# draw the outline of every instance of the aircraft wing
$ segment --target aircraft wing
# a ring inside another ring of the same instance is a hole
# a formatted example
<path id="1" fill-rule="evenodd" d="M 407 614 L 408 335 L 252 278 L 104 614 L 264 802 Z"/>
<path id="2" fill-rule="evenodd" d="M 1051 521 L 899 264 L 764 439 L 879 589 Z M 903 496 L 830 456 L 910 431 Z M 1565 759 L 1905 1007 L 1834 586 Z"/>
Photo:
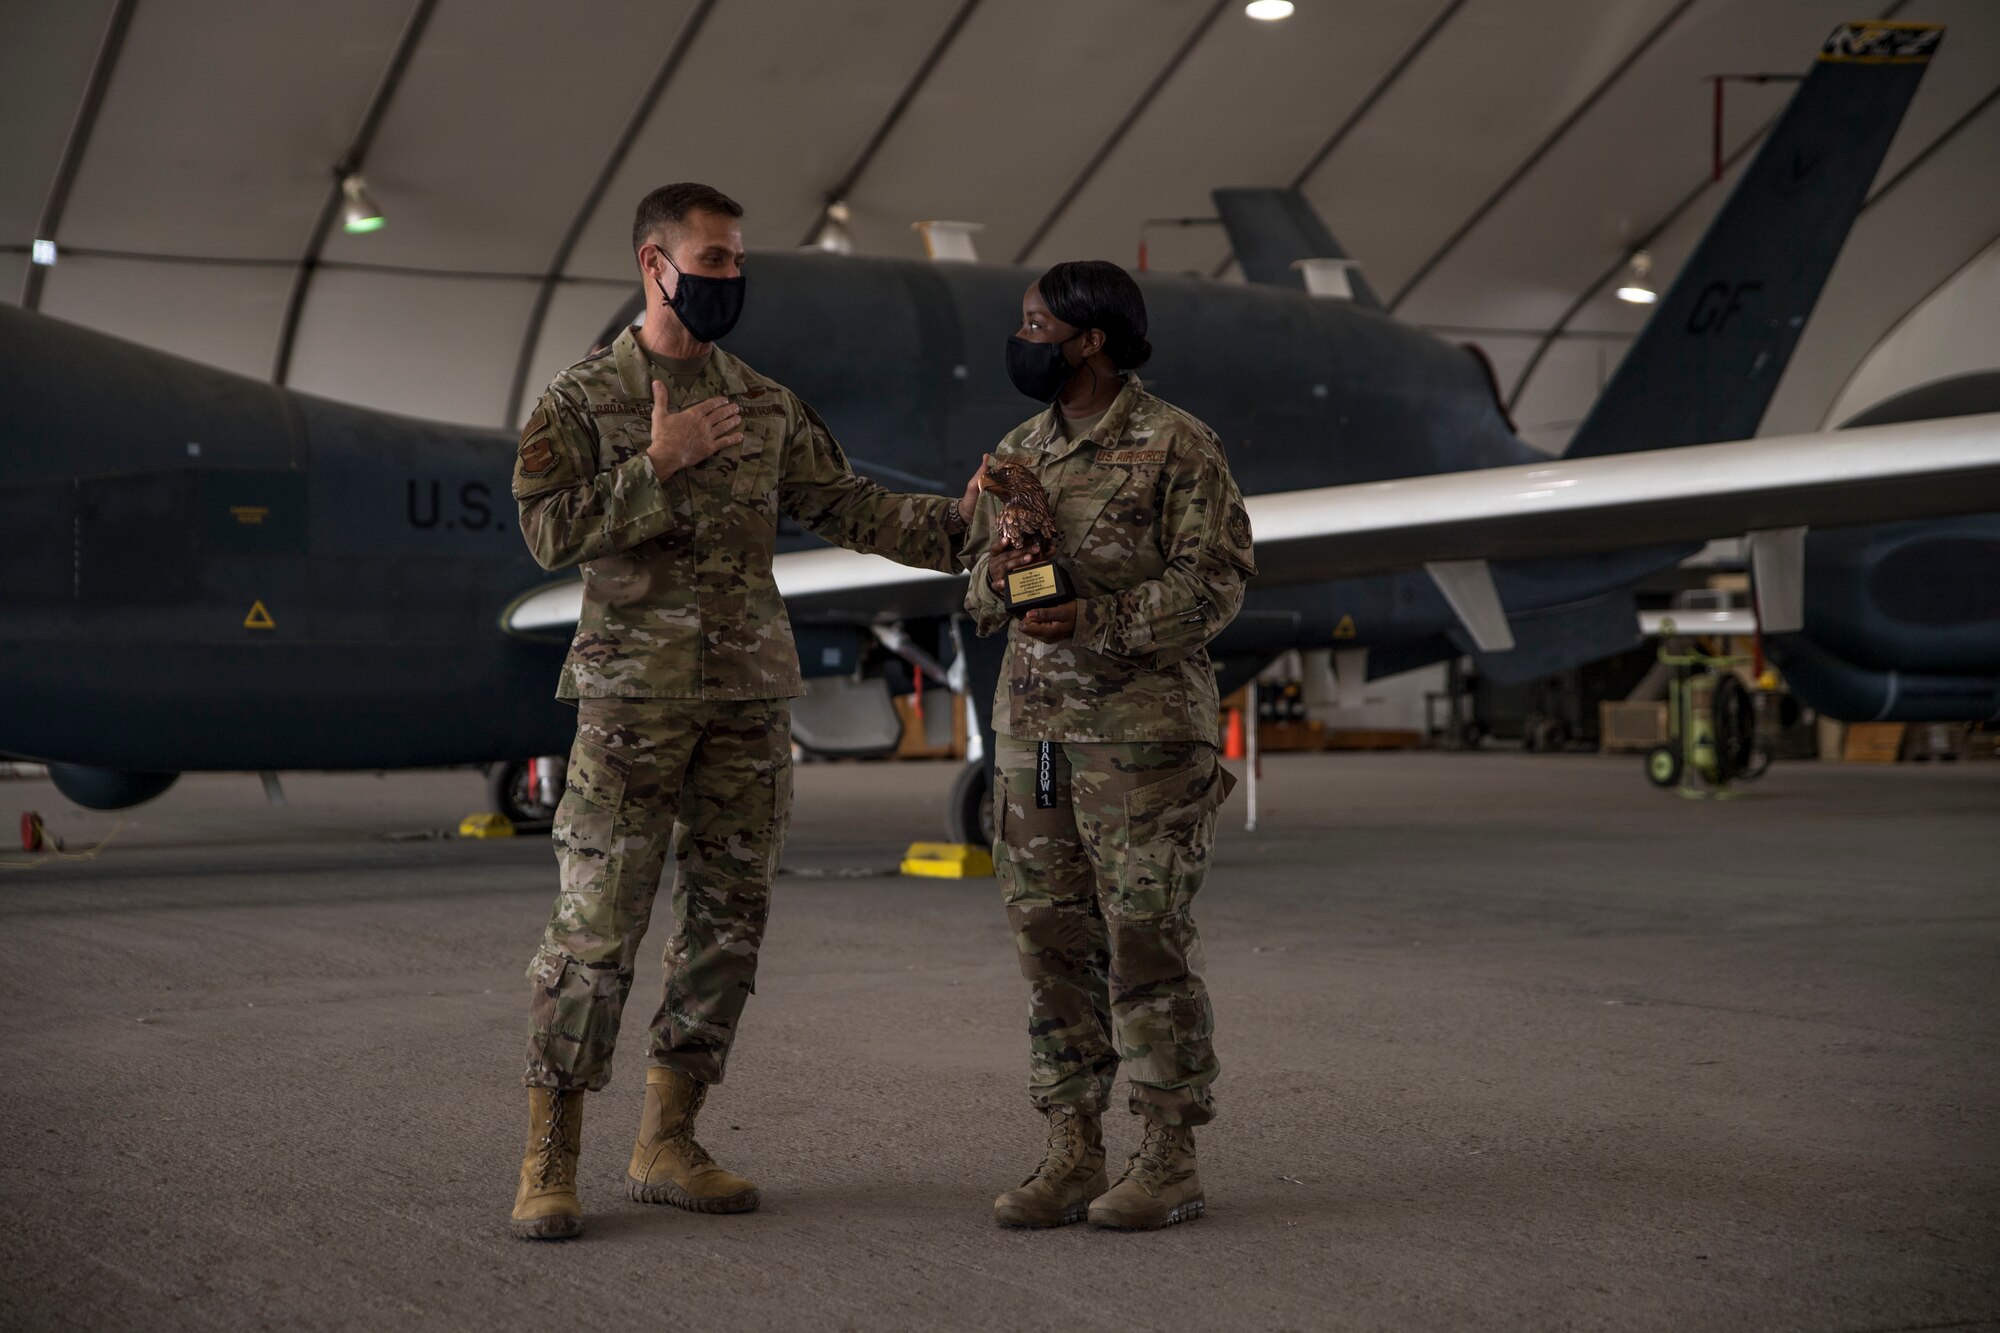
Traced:
<path id="1" fill-rule="evenodd" d="M 1829 527 L 2000 510 L 2000 413 L 1869 428 L 1666 449 L 1263 495 L 1249 501 L 1261 578 L 1293 581 L 1405 570 L 1445 561 L 1559 556 L 1799 527 Z"/>
<path id="2" fill-rule="evenodd" d="M 1510 642 L 1486 566 L 1488 561 L 1569 555 L 1750 534 L 1760 586 L 1797 580 L 1803 529 L 2000 511 L 2000 413 L 1793 436 L 1666 449 L 1250 496 L 1260 584 L 1302 582 L 1428 568 L 1482 647 L 1503 648 Z M 774 567 L 780 590 L 794 614 L 839 613 L 871 617 L 950 613 L 962 604 L 961 578 L 903 567 L 881 557 L 828 548 L 779 555 Z M 538 591 L 513 604 L 502 623 L 513 632 L 575 624 L 582 586 L 573 582 Z M 1785 628 L 1796 587 L 1777 608 L 1761 595 L 1767 629 Z"/>

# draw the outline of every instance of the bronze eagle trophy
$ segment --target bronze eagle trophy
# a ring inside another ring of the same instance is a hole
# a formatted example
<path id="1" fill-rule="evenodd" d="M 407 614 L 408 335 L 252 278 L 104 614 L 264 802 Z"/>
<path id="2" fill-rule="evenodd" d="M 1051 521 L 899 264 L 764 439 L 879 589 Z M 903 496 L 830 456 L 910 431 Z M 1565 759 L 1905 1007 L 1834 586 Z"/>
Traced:
<path id="1" fill-rule="evenodd" d="M 1058 546 L 1060 536 L 1050 500 L 1033 469 L 1019 462 L 994 462 L 989 459 L 982 470 L 981 489 L 999 497 L 1003 504 L 995 526 L 1001 547 L 1050 553 Z M 1007 576 L 1004 598 L 1011 614 L 1019 615 L 1036 608 L 1066 602 L 1075 596 L 1068 574 L 1051 559 L 1042 559 L 1013 570 Z"/>

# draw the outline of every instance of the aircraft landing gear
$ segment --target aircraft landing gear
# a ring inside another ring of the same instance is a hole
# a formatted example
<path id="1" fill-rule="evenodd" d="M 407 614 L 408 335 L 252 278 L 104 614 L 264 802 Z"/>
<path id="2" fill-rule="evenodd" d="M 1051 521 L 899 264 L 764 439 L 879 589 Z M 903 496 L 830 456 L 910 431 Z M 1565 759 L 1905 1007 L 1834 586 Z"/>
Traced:
<path id="1" fill-rule="evenodd" d="M 513 760 L 499 761 L 489 765 L 486 772 L 489 808 L 505 817 L 516 826 L 545 826 L 552 823 L 562 788 L 561 775 L 563 760 L 554 760 L 554 783 L 545 767 L 552 761 L 545 759 Z"/>
<path id="2" fill-rule="evenodd" d="M 995 835 L 990 764 L 984 757 L 966 763 L 955 780 L 950 794 L 947 815 L 950 841 L 985 848 L 993 846 Z"/>

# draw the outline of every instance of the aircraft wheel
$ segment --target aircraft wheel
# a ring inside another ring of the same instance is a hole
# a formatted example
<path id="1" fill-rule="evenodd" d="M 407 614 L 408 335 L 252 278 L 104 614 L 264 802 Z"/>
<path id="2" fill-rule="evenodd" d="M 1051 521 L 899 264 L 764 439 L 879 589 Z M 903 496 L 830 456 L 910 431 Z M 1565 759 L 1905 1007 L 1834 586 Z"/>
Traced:
<path id="1" fill-rule="evenodd" d="M 953 783 L 947 813 L 948 834 L 951 841 L 990 849 L 994 841 L 993 806 L 989 764 L 984 758 L 967 762 Z"/>
<path id="2" fill-rule="evenodd" d="M 1479 748 L 1485 736 L 1485 728 L 1478 721 L 1469 721 L 1462 724 L 1459 737 L 1462 748 L 1470 750 Z"/>
<path id="3" fill-rule="evenodd" d="M 1671 745 L 1657 745 L 1647 752 L 1645 763 L 1646 776 L 1652 784 L 1662 788 L 1670 788 L 1678 784 L 1682 769 L 1682 758 L 1677 748 Z"/>
<path id="4" fill-rule="evenodd" d="M 487 768 L 488 799 L 492 810 L 505 816 L 515 824 L 544 824 L 554 820 L 554 808 L 542 804 L 535 798 L 533 763 L 532 759 L 499 761 Z"/>

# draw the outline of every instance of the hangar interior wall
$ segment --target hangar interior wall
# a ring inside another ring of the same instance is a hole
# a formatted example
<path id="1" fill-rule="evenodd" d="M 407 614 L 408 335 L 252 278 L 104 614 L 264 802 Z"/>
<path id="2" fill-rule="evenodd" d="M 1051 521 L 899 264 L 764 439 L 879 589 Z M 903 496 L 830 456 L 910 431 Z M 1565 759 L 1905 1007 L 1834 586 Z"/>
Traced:
<path id="1" fill-rule="evenodd" d="M 1625 254 L 1644 243 L 1666 280 L 1698 239 L 1733 180 L 1710 181 L 1710 74 L 1803 69 L 1834 24 L 1857 17 L 1849 0 L 1626 0 L 1315 0 L 1278 25 L 1250 22 L 1233 0 L 694 0 L 604 0 L 585 23 L 555 21 L 543 0 L 425 0 L 426 20 L 362 165 L 390 223 L 370 236 L 331 235 L 300 309 L 292 382 L 347 402 L 501 426 L 513 365 L 529 339 L 531 385 L 574 358 L 630 288 L 628 211 L 639 192 L 662 179 L 710 178 L 744 201 L 753 249 L 804 244 L 830 189 L 844 189 L 857 253 L 917 255 L 913 220 L 978 220 L 983 258 L 1034 265 L 1090 254 L 1133 264 L 1143 233 L 1157 269 L 1235 277 L 1216 228 L 1143 228 L 1147 219 L 1207 216 L 1214 185 L 1296 184 L 1404 320 L 1488 350 L 1528 440 L 1559 451 L 1644 318 L 1611 296 Z M 269 375 L 312 223 L 417 0 L 303 6 L 180 0 L 136 5 L 54 235 L 64 254 L 42 289 L 47 312 L 249 374 Z M 1884 334 L 2000 232 L 2000 4 L 1984 0 L 1907 0 L 1896 19 L 1946 24 L 1948 31 L 1764 427 L 1767 432 L 1815 428 Z M 26 262 L 115 0 L 23 8 L 0 47 L 0 298 L 20 300 Z M 1734 168 L 1748 160 L 1789 89 L 1731 84 L 1723 145 Z M 536 287 L 554 278 L 547 318 L 533 325 Z"/>

